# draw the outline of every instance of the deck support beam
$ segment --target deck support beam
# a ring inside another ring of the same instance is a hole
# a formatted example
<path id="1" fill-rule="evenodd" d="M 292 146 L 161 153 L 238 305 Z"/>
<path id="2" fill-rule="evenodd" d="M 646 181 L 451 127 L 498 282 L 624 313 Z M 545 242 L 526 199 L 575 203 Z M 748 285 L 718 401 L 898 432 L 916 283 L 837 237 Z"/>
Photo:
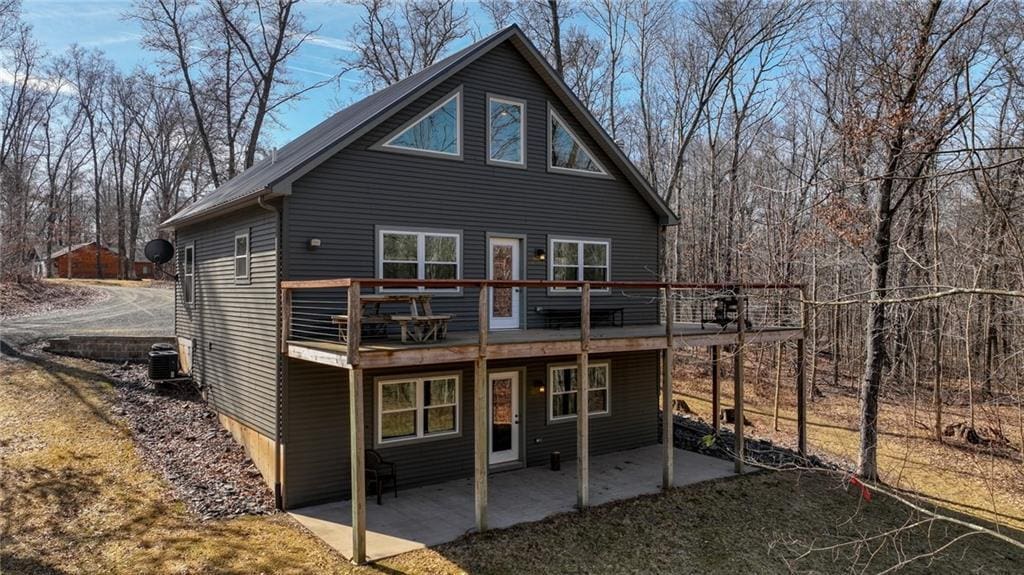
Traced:
<path id="1" fill-rule="evenodd" d="M 743 473 L 744 442 L 745 427 L 744 422 L 744 361 L 745 331 L 746 325 L 744 296 L 739 288 L 735 288 L 737 301 L 737 326 L 736 343 L 734 349 L 734 432 L 735 472 L 739 474 Z"/>
<path id="2" fill-rule="evenodd" d="M 711 360 L 711 365 L 712 417 L 713 421 L 712 425 L 714 434 L 717 435 L 720 429 L 721 412 L 720 389 L 720 346 L 716 345 L 710 346 Z"/>
<path id="3" fill-rule="evenodd" d="M 476 529 L 479 533 L 488 529 L 488 468 L 489 464 L 488 449 L 489 424 L 488 419 L 488 389 L 489 385 L 487 369 L 487 338 L 489 330 L 489 288 L 481 285 L 478 303 L 478 320 L 479 324 L 478 343 L 478 353 L 475 362 L 474 383 L 474 500 Z"/>
<path id="4" fill-rule="evenodd" d="M 580 337 L 581 351 L 577 359 L 577 502 L 577 507 L 582 510 L 589 506 L 589 357 L 590 335 L 590 283 L 584 283 L 581 289 L 581 310 Z"/>
<path id="5" fill-rule="evenodd" d="M 662 440 L 664 452 L 663 462 L 662 485 L 662 490 L 669 490 L 674 484 L 674 414 L 673 403 L 674 381 L 673 377 L 674 357 L 674 303 L 671 289 L 667 287 L 663 289 L 665 304 L 665 330 L 666 348 L 663 354 L 661 384 L 662 382 Z"/>
<path id="6" fill-rule="evenodd" d="M 360 314 L 350 310 L 361 310 L 359 282 L 353 282 L 348 291 L 348 307 L 350 319 L 348 338 L 348 360 L 351 366 L 349 373 L 349 418 L 351 485 L 352 564 L 366 564 L 366 505 L 365 458 L 363 370 L 360 366 L 359 348 L 361 336 L 361 327 Z"/>
<path id="7" fill-rule="evenodd" d="M 807 394 L 805 387 L 805 344 L 808 333 L 808 302 L 805 289 L 801 288 L 801 334 L 796 343 L 796 367 L 797 419 L 798 453 L 805 458 L 807 454 L 806 411 Z"/>

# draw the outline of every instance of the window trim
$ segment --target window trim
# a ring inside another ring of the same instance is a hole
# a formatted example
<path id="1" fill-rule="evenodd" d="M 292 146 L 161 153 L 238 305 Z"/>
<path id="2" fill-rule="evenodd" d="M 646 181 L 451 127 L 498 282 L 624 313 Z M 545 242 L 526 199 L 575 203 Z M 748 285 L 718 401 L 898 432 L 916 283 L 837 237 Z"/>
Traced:
<path id="1" fill-rule="evenodd" d="M 405 154 L 424 157 L 438 158 L 461 161 L 463 157 L 463 133 L 464 115 L 463 86 L 459 85 L 458 87 L 444 95 L 435 103 L 402 124 L 369 148 L 373 150 Z M 456 153 L 452 153 L 430 150 L 426 150 L 394 145 L 391 142 L 408 129 L 448 103 L 453 99 L 456 99 Z"/>
<path id="2" fill-rule="evenodd" d="M 547 256 L 547 277 L 549 281 L 554 281 L 553 275 L 555 256 L 554 244 L 558 242 L 567 243 L 576 243 L 579 247 L 577 264 L 578 270 L 577 281 L 582 281 L 583 263 L 583 244 L 589 243 L 594 244 L 606 244 L 606 281 L 612 281 L 612 269 L 611 265 L 612 243 L 610 238 L 578 237 L 570 236 L 548 236 Z M 563 295 L 570 294 L 574 295 L 580 293 L 581 288 L 570 288 L 548 287 L 548 295 Z M 592 288 L 591 295 L 609 295 L 611 292 L 610 288 Z"/>
<path id="3" fill-rule="evenodd" d="M 492 165 L 525 169 L 527 165 L 527 103 L 525 99 L 516 98 L 487 93 L 485 101 L 486 133 L 486 163 Z M 520 158 L 518 162 L 505 160 L 493 159 L 492 154 L 492 129 L 490 108 L 492 102 L 515 105 L 520 108 Z"/>
<path id="4" fill-rule="evenodd" d="M 377 377 L 374 381 L 374 399 L 375 403 L 374 412 L 375 422 L 374 447 L 388 447 L 394 445 L 401 445 L 461 437 L 462 433 L 461 419 L 462 415 L 462 372 L 435 372 L 403 375 L 390 375 Z M 404 383 L 416 382 L 416 406 L 415 411 L 417 415 L 416 436 L 387 439 L 382 438 L 382 389 L 385 384 Z M 430 434 L 424 434 L 422 426 L 423 416 L 427 411 L 423 404 L 424 394 L 424 387 L 423 382 L 427 380 L 450 378 L 455 380 L 456 393 L 454 406 L 455 410 L 455 430 Z"/>
<path id="5" fill-rule="evenodd" d="M 234 255 L 232 259 L 233 267 L 233 272 L 235 283 L 245 285 L 249 283 L 251 276 L 251 230 L 245 227 L 244 231 L 239 231 L 234 235 L 233 250 Z M 242 256 L 238 256 L 238 239 L 243 237 L 246 239 L 246 253 Z M 241 276 L 237 274 L 237 266 L 239 258 L 245 258 L 245 275 Z"/>
<path id="6" fill-rule="evenodd" d="M 548 101 L 548 109 L 546 130 L 547 136 L 546 157 L 546 163 L 548 172 L 576 175 L 606 179 L 613 179 L 608 171 L 594 153 L 583 142 L 560 114 L 554 108 Z M 558 121 L 569 134 L 576 144 L 580 146 L 590 157 L 594 163 L 600 170 L 600 172 L 594 172 L 572 168 L 566 168 L 552 165 L 553 130 L 552 125 L 554 120 Z"/>
<path id="7" fill-rule="evenodd" d="M 461 280 L 463 272 L 463 230 L 416 227 L 392 226 L 375 226 L 376 258 L 376 275 L 377 279 L 383 279 L 384 253 L 384 244 L 383 237 L 385 233 L 417 235 L 417 279 L 423 279 L 425 266 L 424 239 L 425 235 L 432 235 L 451 236 L 456 238 L 456 279 Z M 440 296 L 449 295 L 462 295 L 462 288 L 425 288 L 421 286 L 415 289 L 403 288 L 391 288 L 384 286 L 377 286 L 375 292 L 380 293 L 428 293 Z"/>
<path id="8" fill-rule="evenodd" d="M 570 368 L 578 368 L 578 363 L 577 362 L 562 363 L 548 364 L 547 369 L 547 422 L 552 423 L 560 423 L 570 421 L 575 421 L 578 417 L 578 412 L 571 415 L 553 416 L 553 401 L 555 395 L 564 395 L 570 393 L 579 393 L 578 389 L 574 392 L 569 392 L 556 394 L 553 385 L 555 370 Z M 606 395 L 606 409 L 598 412 L 588 411 L 589 418 L 611 416 L 611 388 L 612 384 L 610 359 L 589 362 L 589 368 L 604 367 L 607 373 L 605 387 L 596 389 L 605 389 Z M 588 388 L 589 392 L 594 388 Z"/>
<path id="9" fill-rule="evenodd" d="M 195 241 L 184 244 L 182 252 L 182 298 L 185 306 L 190 307 L 195 306 L 195 295 L 196 258 Z M 190 251 L 192 256 L 191 260 L 192 268 L 190 272 L 188 265 L 189 258 L 187 257 Z M 185 287 L 187 283 L 190 289 L 186 291 Z"/>

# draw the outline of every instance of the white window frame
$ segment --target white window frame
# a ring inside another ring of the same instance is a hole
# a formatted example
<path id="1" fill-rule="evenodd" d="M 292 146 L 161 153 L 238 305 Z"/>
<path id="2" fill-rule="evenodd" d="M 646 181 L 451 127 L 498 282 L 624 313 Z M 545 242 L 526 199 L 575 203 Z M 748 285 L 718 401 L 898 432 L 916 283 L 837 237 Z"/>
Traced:
<path id="1" fill-rule="evenodd" d="M 384 137 L 379 143 L 372 145 L 371 149 L 421 156 L 459 160 L 463 160 L 463 110 L 462 85 L 440 99 L 437 103 L 429 107 L 412 118 Z M 403 134 L 406 130 L 447 104 L 454 99 L 456 100 L 456 149 L 455 153 L 414 148 L 392 144 L 393 141 Z"/>
<path id="2" fill-rule="evenodd" d="M 425 259 L 425 236 L 442 236 L 456 238 L 456 262 L 429 262 L 433 263 L 456 264 L 456 279 L 462 279 L 462 230 L 445 230 L 418 228 L 379 227 L 377 231 L 377 277 L 383 280 L 384 256 L 384 234 L 390 234 L 413 235 L 417 236 L 417 280 L 425 279 L 425 268 L 427 263 Z M 426 288 L 422 285 L 415 288 L 398 288 L 382 286 L 377 288 L 378 293 L 408 293 L 425 292 L 443 294 L 447 293 L 456 294 L 461 293 L 461 288 Z M 410 260 L 390 260 L 388 262 L 414 263 Z"/>
<path id="3" fill-rule="evenodd" d="M 486 100 L 486 120 L 487 156 L 486 160 L 488 164 L 511 167 L 526 168 L 526 147 L 527 143 L 526 139 L 527 105 L 525 100 L 491 94 L 488 94 Z M 512 161 L 492 158 L 492 139 L 491 106 L 492 102 L 517 106 L 520 110 L 520 157 L 519 161 Z"/>
<path id="4" fill-rule="evenodd" d="M 234 237 L 233 250 L 234 256 L 232 260 L 234 267 L 233 272 L 236 283 L 248 283 L 251 276 L 251 234 L 249 228 L 243 231 L 236 233 Z M 238 239 L 245 237 L 246 254 L 242 255 L 238 255 Z M 244 258 L 245 262 L 245 275 L 238 275 L 237 270 L 238 260 Z"/>
<path id="5" fill-rule="evenodd" d="M 195 245 L 195 241 L 185 244 L 182 253 L 182 294 L 183 300 L 186 306 L 192 306 L 195 302 L 195 270 L 196 266 Z M 191 253 L 191 269 L 189 269 L 189 253 Z"/>
<path id="6" fill-rule="evenodd" d="M 457 437 L 461 435 L 461 395 L 462 389 L 461 372 L 448 372 L 446 373 L 418 374 L 406 376 L 390 376 L 375 379 L 375 413 L 376 419 L 375 446 L 387 446 L 404 443 L 429 441 L 437 439 Z M 415 436 L 409 436 L 387 439 L 383 439 L 382 416 L 386 413 L 390 413 L 402 411 L 413 411 L 410 409 L 383 412 L 382 394 L 383 385 L 398 383 L 416 383 L 416 402 L 415 411 L 416 415 Z M 441 404 L 428 407 L 424 405 L 425 387 L 426 380 L 455 379 L 455 417 L 455 430 L 433 433 L 425 433 L 423 425 L 427 410 L 431 407 L 452 407 L 454 404 Z"/>
<path id="7" fill-rule="evenodd" d="M 571 415 L 554 416 L 553 411 L 555 395 L 579 394 L 579 389 L 568 392 L 556 393 L 554 387 L 554 371 L 573 368 L 578 369 L 578 363 L 549 364 L 548 369 L 547 417 L 549 422 L 576 421 L 579 412 Z M 588 410 L 588 417 L 605 416 L 611 414 L 611 374 L 610 361 L 597 361 L 588 363 L 590 368 L 602 368 L 606 369 L 605 386 L 596 388 L 588 386 L 588 392 L 597 389 L 604 389 L 606 396 L 605 409 L 601 411 Z"/>
<path id="8" fill-rule="evenodd" d="M 574 243 L 578 245 L 577 264 L 577 281 L 584 281 L 584 244 L 603 244 L 606 248 L 606 265 L 602 267 L 606 269 L 606 281 L 611 281 L 611 239 L 567 237 L 561 237 L 551 236 L 548 242 L 548 279 L 554 282 L 555 254 L 555 243 Z M 580 292 L 581 288 L 571 288 L 551 287 L 548 291 L 551 295 L 568 293 L 572 294 Z M 591 290 L 591 294 L 610 294 L 610 288 L 595 288 Z"/>
<path id="9" fill-rule="evenodd" d="M 602 178 L 606 179 L 611 177 L 607 170 L 590 148 L 585 145 L 560 114 L 548 102 L 547 132 L 546 163 L 548 171 L 553 172 Z M 552 165 L 553 129 L 552 125 L 554 120 L 558 121 L 578 146 L 588 154 L 600 171 L 596 172 Z"/>

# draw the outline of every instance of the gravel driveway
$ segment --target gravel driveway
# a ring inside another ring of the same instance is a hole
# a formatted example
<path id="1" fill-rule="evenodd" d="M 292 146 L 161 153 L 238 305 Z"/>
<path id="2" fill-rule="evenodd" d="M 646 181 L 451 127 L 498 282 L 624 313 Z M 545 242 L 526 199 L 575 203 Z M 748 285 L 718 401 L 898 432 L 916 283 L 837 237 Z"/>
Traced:
<path id="1" fill-rule="evenodd" d="M 76 335 L 172 336 L 173 332 L 173 293 L 171 289 L 149 287 L 145 288 L 110 286 L 96 286 L 92 289 L 105 291 L 109 295 L 104 300 L 87 306 L 68 310 L 60 310 L 4 320 L 0 329 L 0 338 L 9 345 L 20 346 L 40 339 Z"/>

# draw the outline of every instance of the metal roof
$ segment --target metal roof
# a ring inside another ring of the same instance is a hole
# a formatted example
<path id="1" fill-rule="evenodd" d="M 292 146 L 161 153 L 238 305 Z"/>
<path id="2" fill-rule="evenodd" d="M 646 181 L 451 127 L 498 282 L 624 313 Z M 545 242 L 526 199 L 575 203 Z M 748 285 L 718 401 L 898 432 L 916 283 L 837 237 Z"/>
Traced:
<path id="1" fill-rule="evenodd" d="M 508 40 L 519 50 L 641 193 L 658 215 L 662 224 L 675 224 L 678 218 L 554 71 L 517 25 L 511 25 L 394 84 L 380 90 L 338 112 L 282 147 L 269 157 L 262 160 L 162 223 L 160 227 L 171 228 L 247 205 L 261 196 L 290 195 L 292 182 L 379 124 L 417 98 L 495 47 Z"/>

